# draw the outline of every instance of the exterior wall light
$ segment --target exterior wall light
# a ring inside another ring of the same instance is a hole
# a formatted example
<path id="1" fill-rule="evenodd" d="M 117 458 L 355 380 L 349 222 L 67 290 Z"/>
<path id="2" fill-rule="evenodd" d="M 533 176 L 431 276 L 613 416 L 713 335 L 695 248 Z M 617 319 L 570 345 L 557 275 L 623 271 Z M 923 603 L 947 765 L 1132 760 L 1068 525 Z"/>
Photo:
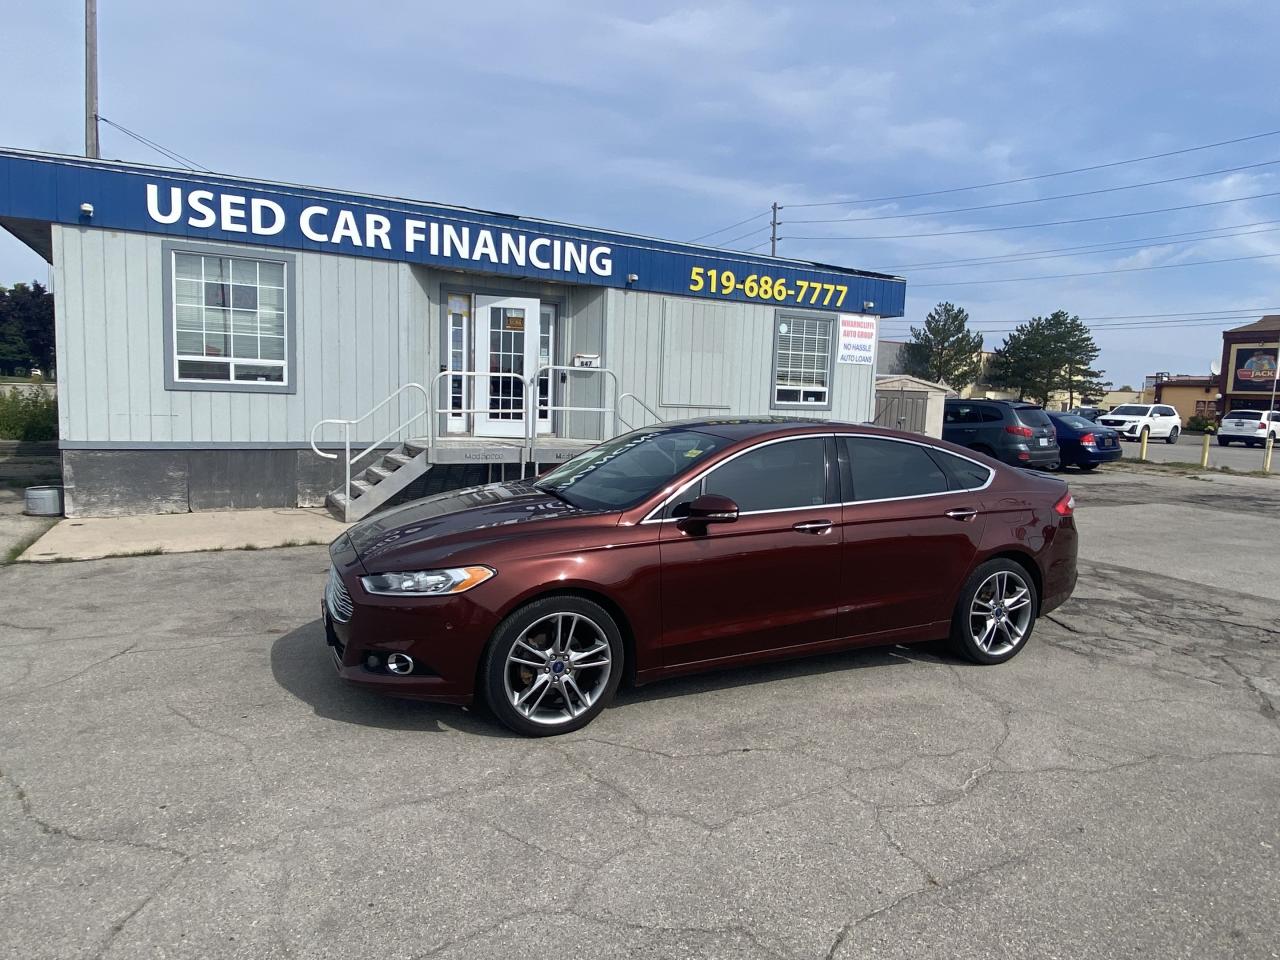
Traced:
<path id="1" fill-rule="evenodd" d="M 875 305 L 874 301 L 864 301 L 863 306 L 863 311 L 868 312 L 874 309 Z"/>
<path id="2" fill-rule="evenodd" d="M 91 203 L 85 202 L 80 205 L 80 212 L 83 216 L 91 218 L 94 214 L 94 207 Z"/>
<path id="3" fill-rule="evenodd" d="M 637 282 L 639 278 L 637 274 L 633 273 L 629 273 L 626 278 L 628 283 L 633 283 Z"/>

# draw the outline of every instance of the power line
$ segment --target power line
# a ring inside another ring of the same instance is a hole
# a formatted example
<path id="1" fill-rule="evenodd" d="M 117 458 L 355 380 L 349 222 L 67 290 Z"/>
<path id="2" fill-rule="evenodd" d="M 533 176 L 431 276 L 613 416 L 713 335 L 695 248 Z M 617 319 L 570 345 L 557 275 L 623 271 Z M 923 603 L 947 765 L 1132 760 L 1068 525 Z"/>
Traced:
<path id="1" fill-rule="evenodd" d="M 913 285 L 916 289 L 966 285 L 964 286 L 1003 283 L 1065 279 L 1157 270 L 1240 262 L 1280 257 L 1280 253 L 1272 253 L 1219 259 L 1123 268 L 1114 268 L 1105 270 L 1067 274 L 961 281 L 939 282 Z"/>
<path id="2" fill-rule="evenodd" d="M 149 139 L 101 115 L 95 115 L 97 119 L 117 129 L 128 136 L 152 149 L 180 165 L 192 170 L 202 170 L 206 172 L 213 172 L 208 168 L 203 166 L 176 152 L 172 151 Z"/>
<path id="3" fill-rule="evenodd" d="M 1148 210 L 1044 222 L 926 233 L 860 236 L 848 236 L 835 234 L 823 236 L 796 236 L 785 239 L 809 241 L 853 241 L 926 238 L 994 232 L 1086 223 L 1151 215 L 1222 205 L 1228 203 L 1280 196 L 1280 191 L 1261 194 Z"/>
<path id="4" fill-rule="evenodd" d="M 695 243 L 720 233 L 727 232 L 735 228 L 746 224 L 762 217 L 770 215 L 771 211 L 765 211 L 765 212 L 754 215 L 732 224 L 696 237 L 688 242 Z"/>
<path id="5" fill-rule="evenodd" d="M 1062 252 L 1049 255 L 1006 255 L 1002 257 L 980 258 L 964 261 L 946 262 L 931 266 L 916 266 L 916 270 L 934 270 L 968 268 L 1067 258 L 1090 256 L 1101 253 L 1110 253 L 1194 244 L 1217 240 L 1269 233 L 1280 231 L 1280 227 L 1270 227 L 1262 229 L 1223 234 L 1188 240 L 1177 240 L 1152 243 L 1134 243 L 1123 246 L 1116 246 L 1120 241 L 1107 244 L 1095 244 L 1072 248 L 1062 248 L 1081 252 Z M 881 272 L 893 272 L 903 268 L 897 267 L 880 268 Z"/>
<path id="6" fill-rule="evenodd" d="M 1116 186 L 1072 193 L 942 210 L 911 213 L 825 219 L 791 220 L 783 223 L 796 224 L 850 223 L 888 220 L 921 218 L 980 211 L 1092 196 L 1178 182 L 1270 166 L 1280 163 L 1280 159 L 1199 173 L 1144 182 L 1135 184 Z"/>
<path id="7" fill-rule="evenodd" d="M 1145 321 L 1129 320 L 1122 320 L 1106 322 L 1086 323 L 1092 329 L 1101 329 L 1138 328 L 1144 327 L 1168 329 L 1177 329 L 1188 326 L 1194 326 L 1206 323 L 1225 324 L 1233 324 L 1244 318 L 1238 317 L 1215 317 L 1199 316 L 1172 320 L 1149 320 Z M 974 332 L 993 332 L 1005 328 L 1002 326 L 984 326 L 979 322 L 967 328 Z M 899 329 L 891 332 L 901 334 L 909 331 Z M 895 324 L 908 322 L 903 320 L 894 320 Z M 987 323 L 1003 323 L 999 321 L 987 321 Z"/>
<path id="8" fill-rule="evenodd" d="M 746 233 L 723 242 L 716 245 L 720 248 L 726 248 L 739 241 L 746 238 L 760 233 L 770 228 L 766 225 L 752 230 Z"/>
<path id="9" fill-rule="evenodd" d="M 1205 234 L 1280 223 L 1280 220 L 1267 220 L 1185 232 L 1123 239 L 1072 246 L 1017 252 L 987 257 L 962 258 L 905 264 L 891 265 L 880 269 L 887 271 L 922 269 L 956 265 L 975 265 L 1000 262 L 1010 258 L 1018 259 L 1035 255 L 1060 253 L 1066 251 L 1088 250 L 1092 248 L 1111 247 L 1120 244 L 1144 244 L 1148 242 L 1180 237 L 1195 237 Z M 1217 236 L 1205 236 L 1200 239 L 1216 239 L 1247 235 L 1250 233 L 1221 233 Z"/>
<path id="10" fill-rule="evenodd" d="M 817 202 L 786 205 L 792 208 L 805 208 L 876 203 L 941 195 L 972 190 L 1023 183 L 1149 161 L 1280 135 L 1280 130 L 1276 130 L 1162 153 L 1092 165 L 1060 171 L 986 183 L 901 195 L 874 198 Z"/>

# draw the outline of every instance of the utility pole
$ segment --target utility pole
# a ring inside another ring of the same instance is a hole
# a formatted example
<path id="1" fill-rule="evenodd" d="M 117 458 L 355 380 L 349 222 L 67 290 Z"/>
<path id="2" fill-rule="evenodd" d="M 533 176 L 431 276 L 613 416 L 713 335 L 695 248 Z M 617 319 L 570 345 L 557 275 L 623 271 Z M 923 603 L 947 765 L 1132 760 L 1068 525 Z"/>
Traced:
<path id="1" fill-rule="evenodd" d="M 777 252 L 778 234 L 777 236 L 778 224 L 778 217 L 779 205 L 776 201 L 771 204 L 771 227 L 770 246 L 771 256 L 776 256 Z"/>
<path id="2" fill-rule="evenodd" d="M 97 23 L 97 0 L 85 0 L 85 157 L 100 158 L 97 117 L 98 111 Z"/>

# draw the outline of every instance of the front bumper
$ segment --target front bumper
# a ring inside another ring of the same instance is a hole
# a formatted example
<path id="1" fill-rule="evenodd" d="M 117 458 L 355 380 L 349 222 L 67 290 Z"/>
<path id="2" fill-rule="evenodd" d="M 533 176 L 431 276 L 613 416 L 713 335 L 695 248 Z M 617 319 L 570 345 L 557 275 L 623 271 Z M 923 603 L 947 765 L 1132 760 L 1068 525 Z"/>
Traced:
<path id="1" fill-rule="evenodd" d="M 340 678 L 354 685 L 392 696 L 467 705 L 474 700 L 478 662 L 499 618 L 466 594 L 444 597 L 402 598 L 371 595 L 362 590 L 358 569 L 334 567 L 350 600 L 350 617 L 343 621 L 344 609 L 335 609 L 327 596 L 321 602 L 325 635 Z M 414 661 L 413 673 L 396 676 L 385 668 L 388 653 L 407 653 Z"/>

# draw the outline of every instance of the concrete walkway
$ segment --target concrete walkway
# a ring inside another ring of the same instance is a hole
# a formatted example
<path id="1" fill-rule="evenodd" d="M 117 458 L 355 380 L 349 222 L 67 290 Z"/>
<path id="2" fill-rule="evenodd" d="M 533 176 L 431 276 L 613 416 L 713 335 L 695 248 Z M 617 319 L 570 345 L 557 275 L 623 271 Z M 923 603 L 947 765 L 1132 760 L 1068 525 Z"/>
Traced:
<path id="1" fill-rule="evenodd" d="M 100 518 L 67 518 L 57 523 L 19 557 L 19 561 L 42 562 L 97 559 L 148 553 L 179 553 L 239 549 L 251 549 L 329 543 L 347 527 L 322 509 L 280 508 L 272 509 Z"/>

